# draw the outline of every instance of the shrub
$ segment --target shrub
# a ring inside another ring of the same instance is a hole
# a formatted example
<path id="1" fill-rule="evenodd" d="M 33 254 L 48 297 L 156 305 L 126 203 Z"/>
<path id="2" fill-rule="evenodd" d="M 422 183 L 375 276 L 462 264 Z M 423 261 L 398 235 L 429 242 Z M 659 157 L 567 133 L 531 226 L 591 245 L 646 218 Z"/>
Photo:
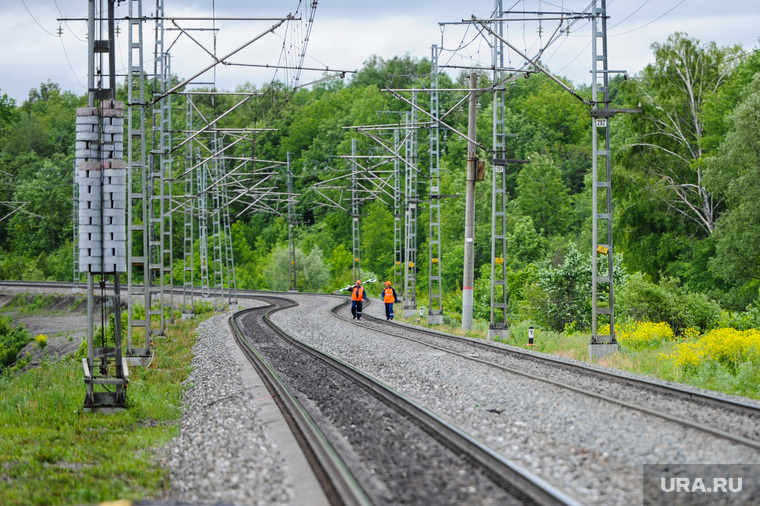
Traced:
<path id="1" fill-rule="evenodd" d="M 735 373 L 742 364 L 753 362 L 760 365 L 760 331 L 753 329 L 744 331 L 731 328 L 722 328 L 712 330 L 696 341 L 686 341 L 675 346 L 672 355 L 665 357 L 674 360 L 676 365 L 681 366 L 688 371 L 706 362 L 714 362 L 725 366 L 731 371 Z"/>
<path id="2" fill-rule="evenodd" d="M 47 344 L 48 337 L 44 334 L 39 334 L 34 339 L 38 347 L 43 350 L 46 348 Z"/>
<path id="3" fill-rule="evenodd" d="M 672 279 L 663 280 L 658 285 L 649 281 L 640 273 L 634 273 L 619 288 L 616 299 L 616 312 L 621 319 L 633 321 L 648 321 L 667 322 L 676 334 L 680 334 L 687 328 L 709 329 L 714 328 L 718 321 L 720 310 L 719 305 L 702 294 L 691 293 L 681 287 Z"/>
<path id="4" fill-rule="evenodd" d="M 674 333 L 670 326 L 665 322 L 658 323 L 646 321 L 623 325 L 616 328 L 616 336 L 619 344 L 631 350 L 655 349 L 661 345 L 663 341 L 672 340 L 674 337 Z"/>
<path id="5" fill-rule="evenodd" d="M 32 339 L 27 330 L 22 326 L 13 326 L 12 320 L 8 317 L 0 316 L 0 372 L 1 372 L 16 362 L 18 354 Z"/>
<path id="6" fill-rule="evenodd" d="M 716 327 L 719 328 L 734 328 L 740 330 L 748 330 L 754 328 L 760 328 L 760 310 L 752 304 L 746 311 L 738 311 L 724 310 L 720 311 Z"/>

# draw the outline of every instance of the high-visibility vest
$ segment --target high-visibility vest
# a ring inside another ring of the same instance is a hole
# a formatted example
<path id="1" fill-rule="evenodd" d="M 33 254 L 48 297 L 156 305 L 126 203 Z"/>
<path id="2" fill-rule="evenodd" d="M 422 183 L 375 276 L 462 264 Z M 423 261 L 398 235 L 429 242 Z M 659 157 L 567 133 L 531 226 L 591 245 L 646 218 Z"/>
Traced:
<path id="1" fill-rule="evenodd" d="M 352 291 L 352 301 L 359 301 L 363 300 L 364 288 L 362 287 L 355 288 Z"/>
<path id="2" fill-rule="evenodd" d="M 386 303 L 391 303 L 395 302 L 395 298 L 393 294 L 393 289 L 390 287 L 384 289 L 383 294 L 383 301 Z"/>

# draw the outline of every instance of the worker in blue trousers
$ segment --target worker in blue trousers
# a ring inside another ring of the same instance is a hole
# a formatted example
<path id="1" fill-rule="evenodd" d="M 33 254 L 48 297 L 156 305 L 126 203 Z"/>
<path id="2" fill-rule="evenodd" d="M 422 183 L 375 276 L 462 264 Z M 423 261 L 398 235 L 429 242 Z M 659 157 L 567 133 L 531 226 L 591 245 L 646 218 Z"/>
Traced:
<path id="1" fill-rule="evenodd" d="M 394 288 L 391 285 L 390 281 L 385 281 L 385 287 L 382 292 L 382 299 L 385 304 L 386 320 L 393 320 L 394 314 L 394 304 L 397 300 L 397 295 Z"/>

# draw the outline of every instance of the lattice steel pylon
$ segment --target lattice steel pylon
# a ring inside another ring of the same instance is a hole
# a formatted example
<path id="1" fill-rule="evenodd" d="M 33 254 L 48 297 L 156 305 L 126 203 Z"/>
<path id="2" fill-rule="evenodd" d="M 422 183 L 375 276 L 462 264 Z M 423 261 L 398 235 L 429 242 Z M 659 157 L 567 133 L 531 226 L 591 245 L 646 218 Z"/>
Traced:
<path id="1" fill-rule="evenodd" d="M 431 52 L 430 114 L 433 120 L 429 132 L 430 169 L 429 180 L 429 218 L 428 291 L 429 297 L 428 324 L 443 324 L 443 318 L 441 260 L 441 200 L 440 177 L 440 141 L 439 124 L 440 110 L 438 84 L 438 46 L 433 44 Z"/>
<path id="2" fill-rule="evenodd" d="M 394 218 L 394 256 L 393 287 L 398 286 L 398 278 L 401 274 L 401 267 L 403 260 L 403 252 L 402 245 L 404 242 L 404 236 L 403 221 L 405 215 L 403 211 L 404 207 L 404 196 L 402 192 L 401 160 L 400 153 L 401 147 L 399 129 L 395 127 L 394 132 L 394 184 L 393 212 Z M 400 303 L 403 299 L 403 292 L 400 296 Z"/>
<path id="3" fill-rule="evenodd" d="M 607 31 L 606 0 L 594 1 L 592 9 L 592 101 L 592 142 L 593 146 L 592 171 L 593 186 L 592 193 L 592 335 L 589 347 L 589 356 L 600 357 L 617 351 L 618 347 L 615 335 L 614 316 L 613 259 L 610 136 L 609 115 L 600 110 L 609 110 L 609 73 L 607 51 Z M 609 333 L 603 335 L 599 334 L 599 315 L 608 317 Z M 598 269 L 598 254 L 605 256 L 606 272 L 599 274 Z M 607 293 L 607 305 L 604 304 L 603 293 Z M 600 159 L 603 168 L 600 172 Z M 599 203 L 600 193 L 602 198 Z"/>
<path id="4" fill-rule="evenodd" d="M 212 250 L 214 286 L 213 297 L 216 299 L 215 306 L 219 308 L 223 307 L 224 303 L 224 278 L 222 252 L 222 212 L 221 208 L 220 183 L 223 178 L 223 173 L 222 164 L 219 156 L 214 156 L 211 162 L 211 180 L 212 184 L 211 195 L 212 209 L 210 215 L 212 222 Z M 222 153 L 222 141 L 214 134 L 213 144 L 215 153 Z"/>
<path id="5" fill-rule="evenodd" d="M 164 250 L 164 209 L 165 171 L 164 158 L 167 154 L 165 129 L 167 129 L 167 99 L 160 98 L 168 88 L 168 80 L 165 67 L 164 36 L 164 17 L 163 0 L 156 0 L 153 85 L 152 96 L 152 141 L 148 166 L 148 248 L 147 261 L 148 269 L 145 284 L 150 296 L 150 305 L 145 306 L 146 327 L 151 335 L 165 335 L 165 325 L 163 308 L 164 298 L 164 284 L 163 280 L 165 255 Z M 158 321 L 158 328 L 153 327 L 154 319 Z"/>
<path id="6" fill-rule="evenodd" d="M 192 168 L 194 164 L 193 152 L 191 143 L 186 143 L 185 148 L 185 165 L 183 211 L 183 257 L 184 261 L 183 272 L 182 311 L 183 319 L 191 318 L 194 314 L 194 254 L 196 198 L 194 192 L 194 176 L 195 172 Z M 186 106 L 186 127 L 188 132 L 192 131 L 193 119 L 192 107 L 190 97 L 187 97 Z"/>
<path id="7" fill-rule="evenodd" d="M 205 161 L 198 164 L 196 169 L 197 177 L 197 187 L 198 191 L 197 195 L 198 209 L 199 237 L 199 248 L 201 283 L 201 296 L 207 301 L 211 298 L 210 287 L 208 253 L 208 204 L 207 200 L 208 178 L 208 169 Z M 198 157 L 200 160 L 200 150 L 199 147 L 196 151 Z"/>
<path id="8" fill-rule="evenodd" d="M 295 216 L 293 198 L 292 168 L 291 163 L 291 153 L 287 151 L 287 171 L 286 175 L 287 193 L 287 213 L 288 233 L 289 255 L 289 292 L 298 292 L 297 283 L 296 258 L 295 238 L 294 236 Z"/>
<path id="9" fill-rule="evenodd" d="M 415 89 L 412 93 L 412 109 L 405 114 L 406 125 L 405 146 L 405 235 L 405 247 L 404 270 L 405 275 L 404 288 L 404 299 L 403 306 L 405 319 L 413 316 L 417 313 L 416 294 L 417 230 L 417 206 L 418 202 L 417 185 L 417 93 Z"/>
<path id="10" fill-rule="evenodd" d="M 351 211 L 352 233 L 353 280 L 361 279 L 360 234 L 358 180 L 358 174 L 359 166 L 356 161 L 356 141 L 355 137 L 352 141 L 351 174 Z"/>
<path id="11" fill-rule="evenodd" d="M 228 291 L 228 302 L 230 310 L 236 310 L 238 302 L 234 259 L 233 250 L 233 242 L 231 226 L 231 222 L 229 208 L 229 198 L 227 185 L 222 185 L 220 197 L 221 197 L 223 226 L 225 245 L 225 262 Z"/>
<path id="12" fill-rule="evenodd" d="M 162 172 L 161 187 L 162 201 L 161 205 L 162 271 L 162 286 L 168 285 L 169 289 L 162 294 L 161 308 L 168 302 L 169 315 L 161 315 L 165 325 L 173 321 L 174 300 L 173 295 L 173 249 L 172 188 L 174 182 L 172 168 L 172 101 L 175 95 L 168 95 L 161 100 L 162 116 L 160 153 L 161 174 Z M 162 80 L 163 89 L 168 89 L 171 77 L 171 59 L 169 53 L 163 53 Z M 167 301 L 162 300 L 165 295 Z"/>
<path id="13" fill-rule="evenodd" d="M 505 104 L 504 75 L 504 44 L 500 37 L 503 37 L 504 14 L 501 0 L 495 0 L 494 15 L 495 20 L 493 30 L 497 33 L 493 37 L 493 81 L 495 87 L 493 97 L 493 147 L 494 159 L 492 163 L 492 177 L 491 264 L 490 318 L 488 338 L 509 338 L 508 313 L 506 256 L 507 254 L 506 205 L 507 198 L 506 183 L 506 145 Z"/>
<path id="14" fill-rule="evenodd" d="M 127 347 L 126 354 L 130 359 L 130 363 L 147 363 L 151 353 L 151 340 L 150 321 L 147 311 L 151 306 L 150 277 L 148 266 L 149 260 L 148 206 L 147 151 L 145 134 L 146 128 L 146 107 L 145 86 L 146 74 L 144 70 L 142 0 L 129 0 L 129 46 L 127 87 L 128 99 L 127 107 L 128 121 L 127 171 L 128 177 L 128 247 L 129 260 L 128 277 L 128 306 Z M 136 316 L 135 300 L 141 296 L 146 312 L 142 319 Z M 140 329 L 143 333 L 143 346 L 134 346 L 133 341 L 134 333 Z"/>

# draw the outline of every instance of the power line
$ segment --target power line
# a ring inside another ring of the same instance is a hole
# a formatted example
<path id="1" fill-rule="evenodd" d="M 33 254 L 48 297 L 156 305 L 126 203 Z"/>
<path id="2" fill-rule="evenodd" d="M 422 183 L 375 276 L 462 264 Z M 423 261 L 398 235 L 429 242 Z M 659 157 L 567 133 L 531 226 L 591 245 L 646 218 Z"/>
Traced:
<path id="1" fill-rule="evenodd" d="M 66 20 L 61 21 L 64 23 L 71 32 L 74 37 L 81 42 L 86 42 L 86 40 L 85 39 L 81 39 L 75 35 L 74 31 L 72 29 L 69 25 Z M 58 5 L 57 0 L 53 0 L 57 10 L 61 17 L 61 18 L 65 18 L 59 6 Z"/>
<path id="2" fill-rule="evenodd" d="M 681 0 L 680 2 L 664 13 L 651 21 L 642 25 L 638 27 L 625 32 L 613 34 L 612 36 L 619 36 L 628 34 L 641 29 L 655 22 L 669 14 L 671 12 L 683 3 L 686 0 Z"/>
<path id="3" fill-rule="evenodd" d="M 71 71 L 73 76 L 78 83 L 82 88 L 86 90 L 87 88 L 79 79 L 74 69 L 66 50 L 65 45 L 62 38 L 60 36 L 59 38 L 61 45 L 62 49 L 69 67 Z"/>
<path id="4" fill-rule="evenodd" d="M 21 0 L 21 2 L 24 6 L 27 11 L 37 25 L 46 33 L 52 36 L 56 36 L 56 34 L 50 32 L 45 28 L 40 23 L 32 13 L 28 7 L 25 2 L 25 0 Z"/>

